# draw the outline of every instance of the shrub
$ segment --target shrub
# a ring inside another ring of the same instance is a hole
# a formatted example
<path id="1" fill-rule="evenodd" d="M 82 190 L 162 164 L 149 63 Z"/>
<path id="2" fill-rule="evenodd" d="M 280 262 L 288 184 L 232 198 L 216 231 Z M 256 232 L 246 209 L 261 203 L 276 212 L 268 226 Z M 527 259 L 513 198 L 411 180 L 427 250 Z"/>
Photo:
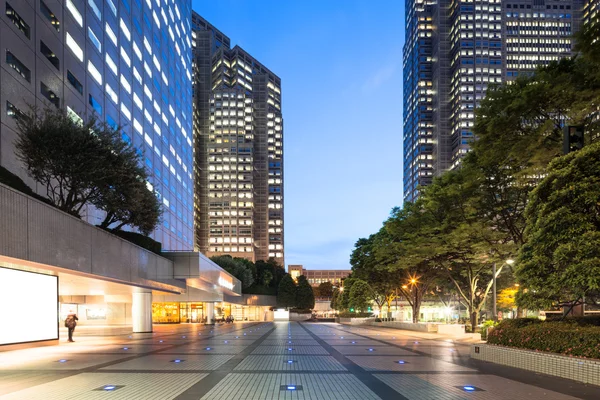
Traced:
<path id="1" fill-rule="evenodd" d="M 160 242 L 156 241 L 149 237 L 142 234 L 136 232 L 107 229 L 99 227 L 123 239 L 139 246 L 156 254 L 161 255 L 162 248 L 162 244 Z"/>
<path id="2" fill-rule="evenodd" d="M 567 323 L 575 324 L 582 327 L 589 326 L 600 326 L 600 315 L 590 315 L 586 316 L 577 316 L 573 317 L 573 316 L 565 318 L 562 322 Z M 562 317 L 560 316 L 553 316 L 546 319 L 547 322 L 556 321 L 560 321 Z"/>
<path id="3" fill-rule="evenodd" d="M 351 312 L 347 311 L 345 312 L 341 312 L 337 315 L 342 318 L 363 318 L 372 317 L 373 315 L 372 313 L 366 312 Z"/>
<path id="4" fill-rule="evenodd" d="M 578 357 L 600 359 L 600 328 L 593 326 L 578 326 L 573 323 L 536 321 L 531 319 L 503 320 L 488 336 L 488 343 L 505 346 L 540 351 L 549 352 Z"/>

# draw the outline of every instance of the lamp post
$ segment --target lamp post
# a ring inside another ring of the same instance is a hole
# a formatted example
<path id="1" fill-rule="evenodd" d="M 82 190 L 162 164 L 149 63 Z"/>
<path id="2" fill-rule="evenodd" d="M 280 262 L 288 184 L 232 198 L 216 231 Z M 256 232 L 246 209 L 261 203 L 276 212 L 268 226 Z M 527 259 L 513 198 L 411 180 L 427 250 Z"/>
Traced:
<path id="1" fill-rule="evenodd" d="M 497 309 L 497 288 L 496 283 L 497 277 L 496 266 L 496 262 L 494 262 L 493 267 L 493 316 L 492 320 L 496 321 L 498 320 Z M 507 259 L 505 262 L 506 264 L 511 265 L 515 262 L 511 259 Z"/>

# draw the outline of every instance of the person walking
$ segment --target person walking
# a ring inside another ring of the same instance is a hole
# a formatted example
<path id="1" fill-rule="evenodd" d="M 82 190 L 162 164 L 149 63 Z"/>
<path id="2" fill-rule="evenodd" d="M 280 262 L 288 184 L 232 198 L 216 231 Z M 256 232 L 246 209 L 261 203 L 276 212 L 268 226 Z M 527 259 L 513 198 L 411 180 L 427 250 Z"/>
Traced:
<path id="1" fill-rule="evenodd" d="M 77 324 L 78 318 L 76 314 L 74 313 L 70 313 L 65 320 L 65 325 L 68 329 L 68 342 L 74 342 L 73 337 L 72 339 L 73 333 Z"/>

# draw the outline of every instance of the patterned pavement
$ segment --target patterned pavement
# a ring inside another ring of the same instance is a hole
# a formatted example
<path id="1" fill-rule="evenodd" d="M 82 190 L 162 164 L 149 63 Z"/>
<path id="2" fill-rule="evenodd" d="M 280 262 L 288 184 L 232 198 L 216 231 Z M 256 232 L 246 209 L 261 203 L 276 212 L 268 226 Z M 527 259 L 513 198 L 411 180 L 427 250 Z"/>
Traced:
<path id="1" fill-rule="evenodd" d="M 432 334 L 377 328 L 352 327 L 335 324 L 281 323 L 238 323 L 212 327 L 197 325 L 155 326 L 152 334 L 118 334 L 114 336 L 75 335 L 76 343 L 60 342 L 61 345 L 0 352 L 0 400 L 38 399 L 43 400 L 87 399 L 160 400 L 312 399 L 368 400 L 373 399 L 448 400 L 478 399 L 483 400 L 533 400 L 600 399 L 600 388 L 469 359 L 469 344 Z"/>

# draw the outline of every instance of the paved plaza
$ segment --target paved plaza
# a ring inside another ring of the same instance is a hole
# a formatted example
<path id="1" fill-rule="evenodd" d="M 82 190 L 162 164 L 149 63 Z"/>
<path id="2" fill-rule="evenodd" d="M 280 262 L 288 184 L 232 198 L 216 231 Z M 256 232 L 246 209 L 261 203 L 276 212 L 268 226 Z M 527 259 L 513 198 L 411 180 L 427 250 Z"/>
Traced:
<path id="1" fill-rule="evenodd" d="M 128 334 L 121 330 L 110 330 L 111 336 L 92 335 L 81 326 L 75 333 L 76 343 L 67 343 L 63 340 L 60 345 L 0 352 L 0 400 L 120 399 L 125 400 L 175 399 L 179 400 L 292 399 L 354 399 L 361 400 L 378 399 L 445 400 L 478 399 L 538 400 L 600 399 L 600 388 L 505 367 L 473 361 L 469 357 L 470 344 L 432 334 L 387 329 L 343 326 L 338 324 L 280 322 L 276 323 L 240 323 L 215 326 L 189 325 L 155 326 L 152 334 Z"/>

